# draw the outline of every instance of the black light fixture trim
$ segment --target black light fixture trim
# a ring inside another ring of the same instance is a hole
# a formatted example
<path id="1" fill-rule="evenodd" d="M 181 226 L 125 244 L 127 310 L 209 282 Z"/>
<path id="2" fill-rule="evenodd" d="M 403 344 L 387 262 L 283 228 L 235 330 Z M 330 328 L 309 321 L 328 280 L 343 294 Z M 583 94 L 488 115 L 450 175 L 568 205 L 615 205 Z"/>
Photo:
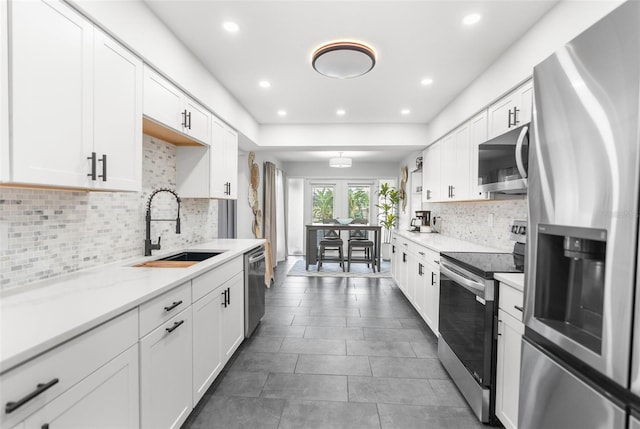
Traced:
<path id="1" fill-rule="evenodd" d="M 350 41 L 339 41 L 329 43 L 322 46 L 315 51 L 312 56 L 312 66 L 317 72 L 325 76 L 335 78 L 349 78 L 361 76 L 372 70 L 376 64 L 376 55 L 374 50 L 370 47 L 362 43 Z M 316 61 L 325 54 L 342 50 L 359 52 L 367 56 L 371 61 L 370 67 L 359 74 L 354 76 L 346 76 L 344 77 L 328 75 L 319 70 L 316 66 Z"/>

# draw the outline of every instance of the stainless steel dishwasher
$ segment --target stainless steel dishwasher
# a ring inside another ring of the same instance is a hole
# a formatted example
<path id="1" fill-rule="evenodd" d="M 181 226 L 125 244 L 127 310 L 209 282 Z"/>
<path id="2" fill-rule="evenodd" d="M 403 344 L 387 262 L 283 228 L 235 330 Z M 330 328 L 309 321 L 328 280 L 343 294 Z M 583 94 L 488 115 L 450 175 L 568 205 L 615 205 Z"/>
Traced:
<path id="1" fill-rule="evenodd" d="M 265 312 L 265 249 L 263 245 L 244 254 L 245 292 L 245 338 L 249 338 L 252 334 L 261 320 Z"/>

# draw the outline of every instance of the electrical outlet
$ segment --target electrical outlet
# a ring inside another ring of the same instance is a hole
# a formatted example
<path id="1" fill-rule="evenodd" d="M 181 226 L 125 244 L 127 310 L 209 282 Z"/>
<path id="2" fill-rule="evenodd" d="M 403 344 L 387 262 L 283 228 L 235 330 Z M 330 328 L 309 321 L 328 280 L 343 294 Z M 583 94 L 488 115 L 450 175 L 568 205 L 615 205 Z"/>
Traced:
<path id="1" fill-rule="evenodd" d="M 0 221 L 0 252 L 5 252 L 9 250 L 9 223 L 5 221 Z"/>
<path id="2" fill-rule="evenodd" d="M 491 212 L 490 214 L 489 212 L 487 220 L 487 224 L 489 227 L 493 227 L 494 225 L 494 216 Z"/>

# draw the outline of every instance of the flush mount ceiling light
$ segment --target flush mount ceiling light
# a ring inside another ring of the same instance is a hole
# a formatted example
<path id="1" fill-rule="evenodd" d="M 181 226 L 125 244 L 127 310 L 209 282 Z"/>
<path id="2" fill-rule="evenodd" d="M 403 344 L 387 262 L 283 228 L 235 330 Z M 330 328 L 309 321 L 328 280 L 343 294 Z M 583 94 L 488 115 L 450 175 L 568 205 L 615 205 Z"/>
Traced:
<path id="1" fill-rule="evenodd" d="M 421 80 L 421 83 L 423 86 L 427 86 L 432 84 L 433 83 L 433 79 L 429 78 L 425 78 Z"/>
<path id="2" fill-rule="evenodd" d="M 374 50 L 370 47 L 360 42 L 346 41 L 330 42 L 322 46 L 315 51 L 312 56 L 312 66 L 318 73 L 331 78 L 345 79 L 357 77 L 366 74 L 375 66 L 376 60 L 376 55 Z"/>
<path id="3" fill-rule="evenodd" d="M 343 152 L 340 152 L 340 156 L 336 158 L 330 158 L 329 163 L 330 167 L 339 168 L 348 168 L 352 166 L 352 159 L 350 158 L 344 157 L 342 156 Z"/>

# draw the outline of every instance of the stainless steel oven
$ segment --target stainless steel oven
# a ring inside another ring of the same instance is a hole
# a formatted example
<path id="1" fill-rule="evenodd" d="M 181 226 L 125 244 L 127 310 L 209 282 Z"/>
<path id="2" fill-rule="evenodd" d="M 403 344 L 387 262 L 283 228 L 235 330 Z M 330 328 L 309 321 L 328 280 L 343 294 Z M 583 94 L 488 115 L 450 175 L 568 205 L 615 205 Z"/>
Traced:
<path id="1" fill-rule="evenodd" d="M 524 244 L 526 240 L 527 222 L 515 220 L 511 228 L 511 240 L 515 241 L 513 253 L 473 252 L 441 252 L 440 269 L 440 288 L 438 357 L 460 390 L 479 420 L 485 423 L 496 423 L 495 410 L 496 357 L 497 343 L 496 329 L 497 325 L 497 282 L 494 278 L 494 273 L 522 273 L 524 269 Z"/>
<path id="2" fill-rule="evenodd" d="M 495 283 L 493 279 L 485 279 L 463 268 L 443 253 L 440 265 L 440 291 L 438 356 L 480 421 L 491 422 L 495 417 L 493 404 L 495 399 L 495 358 L 496 342 L 494 338 L 495 292 Z"/>

